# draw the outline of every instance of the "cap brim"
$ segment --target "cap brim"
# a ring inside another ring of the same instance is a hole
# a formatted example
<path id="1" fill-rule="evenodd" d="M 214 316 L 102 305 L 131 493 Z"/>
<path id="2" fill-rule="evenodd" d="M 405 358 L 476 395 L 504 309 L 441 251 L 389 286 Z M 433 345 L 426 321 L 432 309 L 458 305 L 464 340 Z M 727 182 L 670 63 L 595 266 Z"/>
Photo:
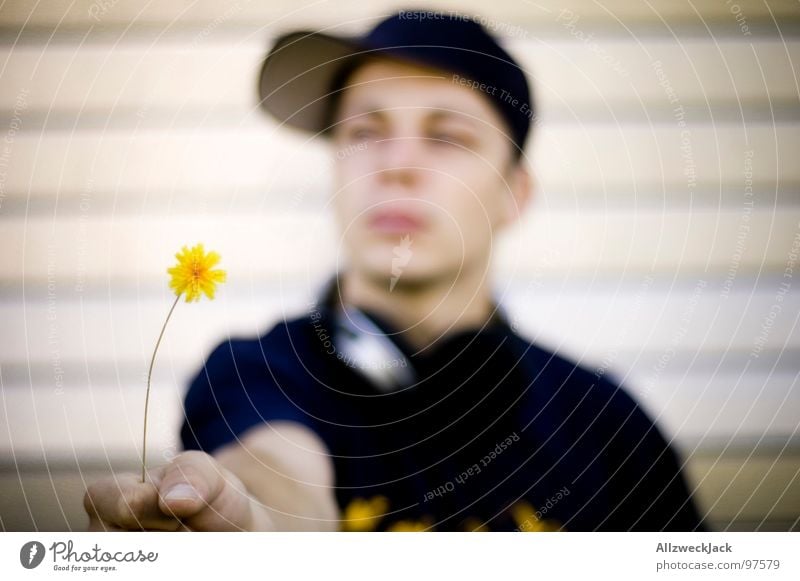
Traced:
<path id="1" fill-rule="evenodd" d="M 364 50 L 355 40 L 332 36 L 316 32 L 294 32 L 279 38 L 268 55 L 262 67 L 259 80 L 259 95 L 261 107 L 283 124 L 303 130 L 317 133 L 325 130 L 326 118 L 331 86 L 335 77 L 351 56 Z"/>

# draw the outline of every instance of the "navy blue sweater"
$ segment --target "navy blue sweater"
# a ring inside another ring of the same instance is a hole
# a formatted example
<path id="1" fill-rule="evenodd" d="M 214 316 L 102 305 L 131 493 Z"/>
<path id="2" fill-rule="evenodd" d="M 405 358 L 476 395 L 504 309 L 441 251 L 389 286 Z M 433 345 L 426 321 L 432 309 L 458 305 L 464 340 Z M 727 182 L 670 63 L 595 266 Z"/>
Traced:
<path id="1" fill-rule="evenodd" d="M 280 323 L 260 338 L 227 340 L 215 348 L 187 391 L 181 436 L 184 448 L 212 451 L 242 435 L 247 429 L 275 420 L 292 420 L 309 427 L 326 443 L 334 464 L 336 500 L 345 515 L 361 499 L 380 509 L 370 528 L 382 531 L 413 522 L 428 530 L 692 531 L 705 530 L 683 479 L 676 454 L 649 417 L 620 386 L 523 339 L 503 321 L 481 330 L 458 331 L 420 355 L 398 338 L 396 342 L 411 363 L 419 379 L 415 386 L 387 394 L 377 391 L 360 372 L 342 359 L 325 339 L 331 326 L 330 313 L 323 307 L 310 314 Z M 373 314 L 374 320 L 389 333 L 390 327 Z"/>

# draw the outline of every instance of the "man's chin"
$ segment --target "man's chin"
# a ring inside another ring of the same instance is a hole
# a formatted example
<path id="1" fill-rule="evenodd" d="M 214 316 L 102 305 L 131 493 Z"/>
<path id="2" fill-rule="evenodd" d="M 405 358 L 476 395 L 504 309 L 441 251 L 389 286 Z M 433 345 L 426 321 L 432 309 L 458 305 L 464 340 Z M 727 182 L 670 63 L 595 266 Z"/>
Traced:
<path id="1" fill-rule="evenodd" d="M 446 277 L 444 269 L 405 268 L 396 264 L 393 269 L 383 267 L 366 269 L 365 276 L 376 286 L 383 287 L 390 291 L 399 292 L 417 292 L 441 284 Z"/>

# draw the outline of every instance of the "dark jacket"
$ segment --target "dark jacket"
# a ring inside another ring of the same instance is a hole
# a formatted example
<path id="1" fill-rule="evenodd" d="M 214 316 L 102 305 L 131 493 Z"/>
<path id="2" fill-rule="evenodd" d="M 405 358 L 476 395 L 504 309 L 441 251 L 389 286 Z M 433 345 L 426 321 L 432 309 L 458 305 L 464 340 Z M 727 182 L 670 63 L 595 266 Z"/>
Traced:
<path id="1" fill-rule="evenodd" d="M 675 452 L 651 420 L 623 389 L 601 374 L 597 375 L 520 337 L 502 319 L 486 329 L 455 332 L 424 353 L 417 353 L 400 339 L 395 341 L 408 358 L 420 380 L 412 387 L 384 395 L 338 353 L 330 341 L 331 310 L 316 304 L 307 314 L 278 324 L 260 338 L 226 340 L 213 351 L 187 392 L 181 438 L 185 448 L 212 451 L 242 435 L 248 428 L 275 420 L 293 420 L 311 428 L 328 446 L 335 468 L 336 499 L 346 517 L 360 518 L 371 509 L 376 518 L 343 523 L 344 530 L 420 528 L 438 530 L 694 531 L 705 530 L 686 487 Z M 372 319 L 390 335 L 391 327 L 373 314 Z"/>

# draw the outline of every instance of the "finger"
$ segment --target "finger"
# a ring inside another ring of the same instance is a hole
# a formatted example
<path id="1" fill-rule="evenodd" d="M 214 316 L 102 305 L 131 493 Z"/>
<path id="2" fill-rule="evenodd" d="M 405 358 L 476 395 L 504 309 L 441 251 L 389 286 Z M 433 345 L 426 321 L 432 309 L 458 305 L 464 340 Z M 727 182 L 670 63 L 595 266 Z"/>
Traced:
<path id="1" fill-rule="evenodd" d="M 214 458 L 202 452 L 190 451 L 179 455 L 165 471 L 160 488 L 162 498 L 161 505 L 163 512 L 179 517 L 190 529 L 223 531 L 230 530 L 242 530 L 248 526 L 251 516 L 251 497 L 247 494 L 244 486 L 234 474 L 220 465 Z"/>
<path id="2" fill-rule="evenodd" d="M 84 507 L 90 517 L 90 526 L 100 527 L 96 530 L 105 530 L 101 527 L 114 527 L 124 530 L 178 530 L 180 523 L 176 518 L 166 515 L 159 509 L 157 485 L 160 481 L 161 475 L 159 471 L 150 474 L 149 482 L 142 483 L 135 474 L 122 474 L 96 482 L 89 487 L 84 498 Z"/>
<path id="3" fill-rule="evenodd" d="M 193 450 L 178 455 L 165 469 L 159 485 L 160 501 L 160 508 L 163 513 L 177 517 L 189 517 L 201 511 L 214 502 L 224 486 L 224 479 L 221 473 L 221 468 L 210 455 Z"/>

